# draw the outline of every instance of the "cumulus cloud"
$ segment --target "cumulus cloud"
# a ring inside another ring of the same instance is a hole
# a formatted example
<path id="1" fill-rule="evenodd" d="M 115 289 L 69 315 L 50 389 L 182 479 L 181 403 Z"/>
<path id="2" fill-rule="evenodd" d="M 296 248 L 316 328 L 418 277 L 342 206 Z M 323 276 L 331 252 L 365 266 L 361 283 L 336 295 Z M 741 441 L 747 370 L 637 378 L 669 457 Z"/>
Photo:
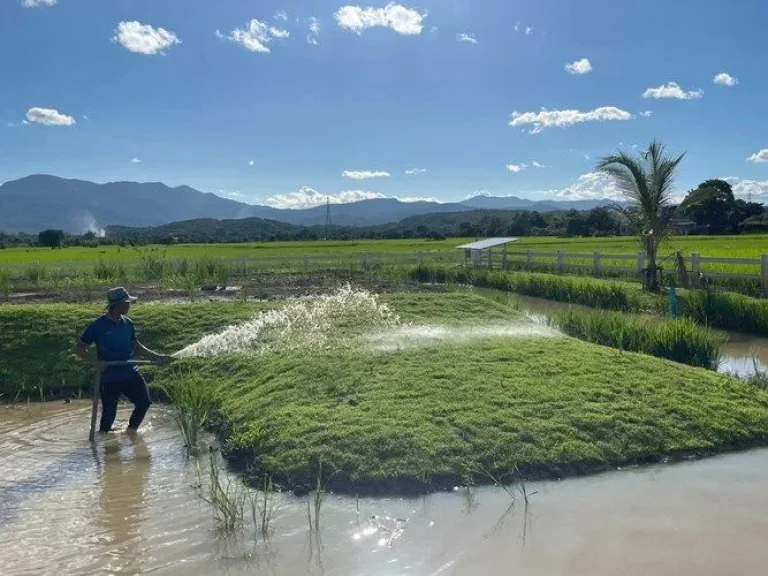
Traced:
<path id="1" fill-rule="evenodd" d="M 728 73 L 723 72 L 716 75 L 713 79 L 713 83 L 730 87 L 732 87 L 738 84 L 738 79 L 728 74 Z"/>
<path id="2" fill-rule="evenodd" d="M 341 7 L 334 15 L 339 27 L 349 30 L 359 35 L 367 29 L 375 27 L 384 27 L 389 28 L 402 35 L 420 35 L 424 26 L 423 22 L 426 17 L 426 13 L 423 14 L 414 9 L 408 8 L 390 1 L 384 8 L 365 7 L 350 5 Z"/>
<path id="3" fill-rule="evenodd" d="M 761 181 L 740 179 L 739 177 L 725 177 L 724 180 L 728 181 L 731 185 L 735 196 L 746 199 L 751 197 L 753 201 L 762 203 L 768 201 L 768 180 Z"/>
<path id="4" fill-rule="evenodd" d="M 142 162 L 140 158 L 135 157 L 131 159 L 130 162 L 134 164 L 138 164 Z"/>
<path id="5" fill-rule="evenodd" d="M 698 89 L 694 89 L 687 91 L 683 90 L 681 86 L 672 80 L 666 84 L 661 85 L 657 87 L 646 89 L 642 96 L 643 98 L 662 99 L 692 100 L 701 98 L 703 95 L 703 90 Z"/>
<path id="6" fill-rule="evenodd" d="M 137 21 L 125 21 L 119 23 L 115 31 L 112 41 L 120 44 L 128 50 L 132 52 L 147 55 L 163 54 L 165 49 L 182 42 L 175 34 L 163 28 L 155 28 L 150 25 L 141 23 Z"/>
<path id="7" fill-rule="evenodd" d="M 429 202 L 441 204 L 446 202 L 446 201 L 439 199 L 435 197 L 428 197 L 408 196 L 403 197 L 396 197 L 396 199 L 402 202 L 408 203 L 419 202 Z"/>
<path id="8" fill-rule="evenodd" d="M 271 26 L 265 22 L 253 19 L 242 29 L 233 29 L 226 38 L 233 42 L 240 44 L 248 50 L 257 53 L 271 53 L 269 45 L 275 38 L 280 39 L 284 39 L 290 36 L 289 31 Z M 217 29 L 216 33 L 219 38 L 225 38 Z"/>
<path id="9" fill-rule="evenodd" d="M 309 208 L 326 204 L 327 201 L 333 204 L 341 204 L 355 202 L 368 199 L 381 198 L 386 198 L 383 194 L 369 191 L 357 190 L 351 190 L 339 192 L 334 194 L 322 193 L 310 187 L 305 186 L 296 191 L 288 193 L 271 196 L 266 199 L 266 204 L 275 208 L 288 209 L 300 209 Z"/>
<path id="10" fill-rule="evenodd" d="M 577 75 L 586 74 L 593 70 L 592 66 L 590 62 L 587 58 L 583 58 L 573 62 L 565 64 L 565 69 L 569 74 L 573 74 Z"/>
<path id="11" fill-rule="evenodd" d="M 652 116 L 654 111 L 648 110 L 645 111 L 641 112 L 638 114 L 642 117 L 648 118 Z"/>
<path id="12" fill-rule="evenodd" d="M 532 26 L 526 26 L 525 31 L 525 35 L 530 35 L 533 33 L 534 29 Z"/>
<path id="13" fill-rule="evenodd" d="M 255 161 L 253 160 L 249 160 L 248 162 L 248 166 L 251 167 L 255 166 Z"/>
<path id="14" fill-rule="evenodd" d="M 352 171 L 346 170 L 342 172 L 342 176 L 348 178 L 356 180 L 361 180 L 377 178 L 386 178 L 391 176 L 389 172 L 383 171 L 372 171 L 368 170 L 360 171 Z"/>
<path id="15" fill-rule="evenodd" d="M 308 33 L 306 39 L 307 43 L 314 45 L 318 45 L 319 42 L 318 39 L 321 28 L 319 19 L 315 17 L 311 17 L 306 20 L 306 22 L 308 29 Z"/>
<path id="16" fill-rule="evenodd" d="M 768 149 L 762 149 L 754 153 L 746 159 L 749 161 L 755 163 L 763 163 L 768 162 Z"/>
<path id="17" fill-rule="evenodd" d="M 608 199 L 616 201 L 624 200 L 625 196 L 616 185 L 612 178 L 600 172 L 590 172 L 580 176 L 576 181 L 566 188 L 552 190 L 548 191 L 548 195 L 553 196 L 560 200 Z"/>
<path id="18" fill-rule="evenodd" d="M 479 44 L 475 37 L 474 33 L 466 33 L 462 32 L 457 34 L 456 38 L 458 42 L 474 44 Z"/>
<path id="19" fill-rule="evenodd" d="M 32 7 L 55 6 L 58 0 L 22 0 L 21 3 L 23 7 L 31 8 Z"/>
<path id="20" fill-rule="evenodd" d="M 511 163 L 506 165 L 507 169 L 510 173 L 519 173 L 526 169 L 528 165 L 524 164 L 515 164 Z"/>
<path id="21" fill-rule="evenodd" d="M 280 21 L 287 22 L 288 18 L 288 16 L 287 12 L 283 10 L 278 10 L 274 15 L 274 19 L 278 21 Z"/>
<path id="22" fill-rule="evenodd" d="M 600 107 L 590 111 L 583 112 L 579 110 L 548 110 L 544 108 L 538 112 L 527 112 L 523 113 L 513 112 L 509 125 L 513 127 L 532 125 L 529 134 L 536 134 L 547 128 L 553 127 L 564 128 L 585 122 L 602 121 L 624 121 L 632 119 L 632 115 L 628 112 L 613 106 Z"/>
<path id="23" fill-rule="evenodd" d="M 405 171 L 406 176 L 407 175 L 418 175 L 423 174 L 427 172 L 427 168 L 413 168 Z"/>
<path id="24" fill-rule="evenodd" d="M 26 116 L 27 121 L 47 126 L 72 126 L 76 124 L 76 120 L 71 116 L 62 113 L 54 109 L 36 107 L 32 107 L 27 111 Z"/>
<path id="25" fill-rule="evenodd" d="M 536 168 L 545 168 L 545 166 L 538 162 L 534 160 L 535 161 L 532 161 L 531 165 Z"/>

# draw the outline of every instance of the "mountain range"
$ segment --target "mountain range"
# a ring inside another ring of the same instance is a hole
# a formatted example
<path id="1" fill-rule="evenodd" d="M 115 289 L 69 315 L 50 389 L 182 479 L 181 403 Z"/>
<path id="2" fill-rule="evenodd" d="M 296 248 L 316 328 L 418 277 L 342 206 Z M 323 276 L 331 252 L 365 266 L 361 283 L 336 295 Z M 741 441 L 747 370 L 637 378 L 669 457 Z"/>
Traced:
<path id="1" fill-rule="evenodd" d="M 152 227 L 185 220 L 258 218 L 305 226 L 319 225 L 326 223 L 326 206 L 298 209 L 282 209 L 239 202 L 196 190 L 188 186 L 170 187 L 162 183 L 113 182 L 101 184 L 83 180 L 67 179 L 49 175 L 33 175 L 0 185 L 0 230 L 9 233 L 34 233 L 47 228 L 59 228 L 71 233 L 100 232 L 107 226 Z M 416 202 L 403 202 L 394 198 L 369 199 L 351 203 L 331 205 L 332 224 L 346 226 L 370 226 L 396 222 L 409 217 L 433 213 L 461 212 L 481 209 L 502 210 L 528 210 L 546 212 L 575 209 L 586 210 L 611 203 L 607 200 L 558 201 L 535 201 L 514 197 L 476 196 L 460 203 Z"/>

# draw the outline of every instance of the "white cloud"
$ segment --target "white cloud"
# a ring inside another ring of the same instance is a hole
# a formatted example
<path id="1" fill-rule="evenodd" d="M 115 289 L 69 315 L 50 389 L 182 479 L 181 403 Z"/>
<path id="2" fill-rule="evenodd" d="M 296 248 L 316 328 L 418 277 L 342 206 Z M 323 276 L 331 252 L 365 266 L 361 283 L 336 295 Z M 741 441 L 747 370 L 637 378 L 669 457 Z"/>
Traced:
<path id="1" fill-rule="evenodd" d="M 593 70 L 592 66 L 590 62 L 587 58 L 583 58 L 570 63 L 565 63 L 565 69 L 569 74 L 573 74 L 578 75 L 589 73 Z"/>
<path id="2" fill-rule="evenodd" d="M 762 149 L 754 153 L 746 160 L 755 163 L 763 163 L 768 162 L 768 149 Z"/>
<path id="3" fill-rule="evenodd" d="M 528 168 L 526 164 L 513 164 L 511 163 L 506 166 L 508 171 L 512 173 L 519 173 Z"/>
<path id="4" fill-rule="evenodd" d="M 175 34 L 162 28 L 154 28 L 150 25 L 145 24 L 135 21 L 125 21 L 119 23 L 112 41 L 120 44 L 131 52 L 148 55 L 163 54 L 164 50 L 174 45 L 182 43 Z"/>
<path id="5" fill-rule="evenodd" d="M 319 19 L 315 17 L 311 17 L 306 20 L 306 22 L 309 31 L 306 38 L 307 42 L 312 45 L 318 45 L 318 38 L 321 28 Z"/>
<path id="6" fill-rule="evenodd" d="M 716 75 L 713 79 L 713 83 L 730 87 L 732 87 L 738 84 L 738 79 L 732 76 L 727 73 L 723 72 Z"/>
<path id="7" fill-rule="evenodd" d="M 48 126 L 72 126 L 76 124 L 76 120 L 71 116 L 61 113 L 54 109 L 35 107 L 31 107 L 26 114 L 26 118 L 28 122 L 36 123 Z"/>
<path id="8" fill-rule="evenodd" d="M 697 89 L 686 91 L 681 88 L 676 82 L 671 81 L 666 84 L 653 88 L 646 89 L 642 96 L 643 98 L 664 99 L 692 100 L 701 98 L 703 95 L 703 90 Z"/>
<path id="9" fill-rule="evenodd" d="M 408 196 L 403 197 L 396 197 L 396 199 L 402 202 L 408 203 L 417 202 L 431 202 L 441 204 L 446 203 L 446 201 L 439 199 L 435 197 L 423 197 L 413 196 L 415 197 Z"/>
<path id="10" fill-rule="evenodd" d="M 267 205 L 277 208 L 286 209 L 300 209 L 323 205 L 329 202 L 332 204 L 339 204 L 355 202 L 362 200 L 378 198 L 386 198 L 383 194 L 369 191 L 357 190 L 351 190 L 339 192 L 335 194 L 326 194 L 305 186 L 294 192 L 284 194 L 280 194 L 268 197 L 265 201 Z"/>
<path id="11" fill-rule="evenodd" d="M 428 14 L 391 2 L 382 8 L 364 7 L 348 5 L 340 8 L 334 15 L 339 27 L 352 31 L 359 35 L 367 29 L 375 27 L 384 27 L 389 28 L 402 35 L 416 35 L 421 34 L 423 27 L 423 21 Z"/>
<path id="12" fill-rule="evenodd" d="M 638 114 L 642 117 L 648 118 L 652 116 L 654 111 L 648 110 L 645 111 L 641 112 Z"/>
<path id="13" fill-rule="evenodd" d="M 289 31 L 271 26 L 264 22 L 256 19 L 252 19 L 245 28 L 232 30 L 227 38 L 232 41 L 241 45 L 252 52 L 259 53 L 271 53 L 269 45 L 274 38 L 282 39 L 286 38 L 290 35 Z M 224 36 L 217 30 L 217 36 L 221 38 Z"/>
<path id="14" fill-rule="evenodd" d="M 535 161 L 532 161 L 531 165 L 536 168 L 545 168 L 545 166 L 538 162 L 534 160 Z"/>
<path id="15" fill-rule="evenodd" d="M 751 197 L 753 201 L 760 202 L 764 202 L 768 201 L 768 180 L 763 181 L 747 180 L 743 180 L 738 177 L 728 177 L 723 179 L 729 182 L 731 185 L 735 196 L 745 199 Z"/>
<path id="16" fill-rule="evenodd" d="M 456 38 L 458 42 L 474 44 L 479 44 L 475 37 L 474 33 L 463 33 L 457 33 Z"/>
<path id="17" fill-rule="evenodd" d="M 427 172 L 427 168 L 412 168 L 414 169 L 409 169 L 405 171 L 406 176 L 407 175 L 418 175 L 423 174 Z"/>
<path id="18" fill-rule="evenodd" d="M 248 166 L 251 167 L 255 166 L 255 161 L 253 160 L 249 160 L 248 162 Z"/>
<path id="19" fill-rule="evenodd" d="M 130 162 L 134 164 L 138 164 L 142 162 L 140 158 L 135 157 L 131 159 Z"/>
<path id="20" fill-rule="evenodd" d="M 563 128 L 586 122 L 599 121 L 624 121 L 632 119 L 632 115 L 628 112 L 613 106 L 601 107 L 585 112 L 577 110 L 548 110 L 543 108 L 538 112 L 527 112 L 523 113 L 513 112 L 509 125 L 513 127 L 532 125 L 529 133 L 536 134 L 547 128 L 554 127 Z"/>
<path id="21" fill-rule="evenodd" d="M 53 6 L 57 4 L 57 0 L 22 0 L 21 2 L 22 6 L 27 8 L 34 7 Z"/>
<path id="22" fill-rule="evenodd" d="M 383 171 L 371 171 L 367 170 L 363 171 L 352 171 L 346 170 L 342 172 L 342 176 L 348 178 L 356 180 L 360 180 L 378 178 L 382 178 L 391 177 L 390 173 Z"/>
<path id="23" fill-rule="evenodd" d="M 287 12 L 283 10 L 278 10 L 274 15 L 274 19 L 280 21 L 287 22 L 288 18 L 288 16 Z"/>
<path id="24" fill-rule="evenodd" d="M 532 26 L 526 26 L 525 31 L 525 35 L 529 35 L 533 33 L 534 29 Z"/>
<path id="25" fill-rule="evenodd" d="M 84 114 L 83 117 L 83 119 L 87 121 L 89 120 L 89 116 Z"/>
<path id="26" fill-rule="evenodd" d="M 517 21 L 514 26 L 514 30 L 515 32 L 519 32 L 520 28 L 520 23 L 521 22 Z"/>
<path id="27" fill-rule="evenodd" d="M 605 198 L 617 201 L 624 199 L 624 195 L 618 188 L 612 178 L 600 172 L 590 172 L 580 176 L 573 184 L 563 189 L 549 190 L 547 194 L 555 197 L 560 200 L 570 200 L 601 199 Z"/>

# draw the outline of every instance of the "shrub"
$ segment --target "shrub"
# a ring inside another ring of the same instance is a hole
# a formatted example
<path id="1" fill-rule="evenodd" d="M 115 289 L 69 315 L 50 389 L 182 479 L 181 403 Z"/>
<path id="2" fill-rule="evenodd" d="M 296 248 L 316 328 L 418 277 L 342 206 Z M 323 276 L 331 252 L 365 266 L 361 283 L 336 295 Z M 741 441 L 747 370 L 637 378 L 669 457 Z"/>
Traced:
<path id="1" fill-rule="evenodd" d="M 689 319 L 659 320 L 645 317 L 636 317 L 615 313 L 595 313 L 571 311 L 552 317 L 551 323 L 568 335 L 600 345 L 661 357 L 680 363 L 716 370 L 719 364 L 725 339 L 708 328 L 701 327 Z"/>

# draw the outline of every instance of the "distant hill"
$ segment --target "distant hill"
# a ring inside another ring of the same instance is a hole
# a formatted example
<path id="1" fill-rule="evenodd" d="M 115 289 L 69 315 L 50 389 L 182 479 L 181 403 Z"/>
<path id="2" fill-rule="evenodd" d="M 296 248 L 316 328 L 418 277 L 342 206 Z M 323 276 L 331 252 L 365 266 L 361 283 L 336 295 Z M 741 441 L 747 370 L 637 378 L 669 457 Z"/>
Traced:
<path id="1" fill-rule="evenodd" d="M 251 218 L 217 220 L 212 218 L 181 221 L 153 227 L 138 227 L 108 226 L 105 233 L 109 239 L 116 242 L 164 243 L 172 238 L 174 242 L 208 243 L 223 242 L 267 241 L 286 238 L 299 237 L 306 228 L 283 222 L 250 217 Z"/>
<path id="2" fill-rule="evenodd" d="M 35 233 L 46 228 L 59 228 L 71 233 L 98 232 L 107 226 L 152 227 L 183 221 L 206 219 L 225 220 L 256 218 L 304 226 L 324 225 L 326 220 L 326 205 L 297 210 L 278 209 L 266 206 L 246 204 L 199 191 L 187 186 L 169 187 L 162 183 L 113 182 L 102 184 L 47 175 L 34 175 L 0 185 L 0 231 Z M 481 209 L 506 210 L 532 210 L 547 212 L 572 209 L 586 210 L 608 201 L 584 201 L 572 202 L 534 201 L 513 197 L 478 196 L 460 203 L 403 202 L 393 198 L 364 200 L 352 203 L 330 205 L 333 225 L 363 227 L 394 223 L 413 216 L 442 213 L 457 213 Z"/>

